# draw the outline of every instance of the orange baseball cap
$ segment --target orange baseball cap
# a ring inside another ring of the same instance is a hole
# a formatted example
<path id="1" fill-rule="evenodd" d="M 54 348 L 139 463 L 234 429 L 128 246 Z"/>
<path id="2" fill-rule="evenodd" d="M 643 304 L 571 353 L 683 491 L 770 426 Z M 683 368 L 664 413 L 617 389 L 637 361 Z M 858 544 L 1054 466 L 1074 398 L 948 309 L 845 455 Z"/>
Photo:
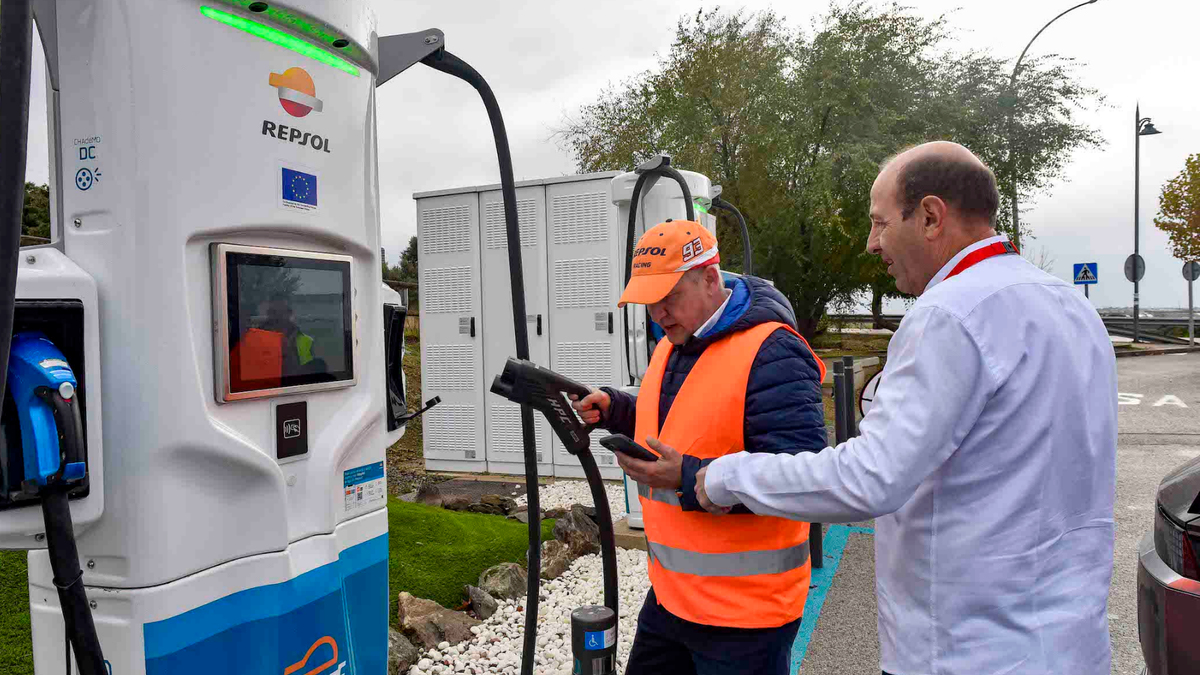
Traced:
<path id="1" fill-rule="evenodd" d="M 634 251 L 631 277 L 618 302 L 618 308 L 628 303 L 648 305 L 658 302 L 668 295 L 684 273 L 692 269 L 719 263 L 718 245 L 715 236 L 697 222 L 681 220 L 661 223 L 647 231 L 640 239 Z"/>

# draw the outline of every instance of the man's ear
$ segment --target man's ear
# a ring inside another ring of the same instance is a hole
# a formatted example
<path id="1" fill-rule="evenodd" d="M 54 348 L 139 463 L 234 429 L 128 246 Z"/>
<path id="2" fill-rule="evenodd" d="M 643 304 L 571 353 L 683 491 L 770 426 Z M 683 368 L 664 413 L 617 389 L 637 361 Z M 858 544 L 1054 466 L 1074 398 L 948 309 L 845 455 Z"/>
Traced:
<path id="1" fill-rule="evenodd" d="M 946 219 L 948 212 L 948 205 L 940 198 L 936 196 L 926 196 L 921 200 L 917 213 L 923 233 L 928 240 L 933 240 L 940 236 L 946 224 Z"/>
<path id="2" fill-rule="evenodd" d="M 719 289 L 723 287 L 720 271 L 715 265 L 710 265 L 705 268 L 705 276 L 708 282 Z"/>

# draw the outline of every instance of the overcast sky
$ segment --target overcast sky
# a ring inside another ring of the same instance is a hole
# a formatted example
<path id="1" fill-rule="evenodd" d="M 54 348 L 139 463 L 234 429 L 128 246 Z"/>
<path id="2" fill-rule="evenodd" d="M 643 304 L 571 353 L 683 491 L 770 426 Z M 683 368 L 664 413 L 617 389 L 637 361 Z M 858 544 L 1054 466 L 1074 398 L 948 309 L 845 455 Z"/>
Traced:
<path id="1" fill-rule="evenodd" d="M 1081 59 L 1080 79 L 1107 95 L 1107 107 L 1082 117 L 1105 135 L 1104 149 L 1078 153 L 1067 168 L 1067 179 L 1028 207 L 1023 217 L 1038 237 L 1023 247 L 1035 254 L 1043 248 L 1056 262 L 1051 272 L 1068 280 L 1075 262 L 1098 262 L 1100 282 L 1090 294 L 1097 305 L 1131 305 L 1132 287 L 1122 276 L 1123 261 L 1133 250 L 1134 106 L 1136 102 L 1164 134 L 1142 139 L 1141 250 L 1148 268 L 1141 286 L 1142 307 L 1186 307 L 1187 293 L 1180 262 L 1170 255 L 1166 237 L 1152 225 L 1162 184 L 1181 170 L 1188 154 L 1200 152 L 1200 57 L 1195 56 L 1195 29 L 1200 23 L 1200 3 L 1195 0 L 1099 0 L 1059 20 L 1038 38 L 1029 54 L 1061 53 Z M 375 2 L 381 36 L 437 27 L 445 31 L 447 48 L 475 66 L 490 82 L 505 114 L 517 180 L 575 173 L 574 162 L 551 136 L 563 119 L 594 99 L 602 88 L 655 66 L 658 55 L 668 51 L 677 19 L 701 9 L 700 4 L 675 0 L 610 0 L 604 3 L 459 0 L 452 2 Z M 423 67 L 415 67 L 381 88 L 378 97 L 380 180 L 384 247 L 393 265 L 410 236 L 416 235 L 414 192 L 499 181 L 495 152 L 485 113 L 476 93 L 463 83 Z M 909 0 L 908 4 L 929 18 L 948 12 L 962 46 L 982 48 L 1012 59 L 1044 23 L 1079 0 Z M 44 83 L 37 69 L 33 82 L 28 180 L 47 181 Z M 791 23 L 805 27 L 829 6 L 824 0 L 781 2 L 756 1 L 722 4 L 722 8 L 774 9 Z M 39 46 L 35 51 L 35 69 L 43 68 Z"/>

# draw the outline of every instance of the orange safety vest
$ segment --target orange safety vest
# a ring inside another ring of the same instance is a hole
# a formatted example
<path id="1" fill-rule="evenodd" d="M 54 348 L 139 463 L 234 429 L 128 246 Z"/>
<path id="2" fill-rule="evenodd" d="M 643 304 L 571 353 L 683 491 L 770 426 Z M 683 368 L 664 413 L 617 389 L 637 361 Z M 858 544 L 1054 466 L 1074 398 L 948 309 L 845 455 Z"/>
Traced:
<path id="1" fill-rule="evenodd" d="M 802 616 L 811 576 L 808 539 L 809 524 L 777 517 L 742 514 L 716 516 L 703 511 L 682 511 L 676 490 L 639 486 L 649 557 L 649 576 L 660 605 L 679 618 L 699 624 L 741 628 L 768 628 L 782 626 Z M 639 390 L 636 412 L 636 440 L 645 446 L 649 435 L 687 455 L 707 459 L 743 451 L 746 388 L 751 367 L 764 340 L 781 327 L 805 340 L 785 324 L 772 321 L 725 337 L 708 346 L 687 376 L 659 433 L 659 400 L 665 367 L 673 347 L 666 339 L 658 344 Z M 823 377 L 825 366 L 817 359 Z"/>

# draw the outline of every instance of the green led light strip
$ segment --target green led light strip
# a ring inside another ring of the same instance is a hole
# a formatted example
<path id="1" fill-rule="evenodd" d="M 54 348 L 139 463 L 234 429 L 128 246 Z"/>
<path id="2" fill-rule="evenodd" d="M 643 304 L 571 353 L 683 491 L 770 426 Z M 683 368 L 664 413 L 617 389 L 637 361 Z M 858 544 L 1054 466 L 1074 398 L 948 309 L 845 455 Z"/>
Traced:
<path id="1" fill-rule="evenodd" d="M 285 32 L 247 19 L 243 17 L 201 5 L 201 13 L 206 17 L 225 24 L 343 71 L 358 78 L 359 69 L 345 60 L 305 41 Z"/>
<path id="2" fill-rule="evenodd" d="M 708 214 L 709 212 L 707 208 L 706 208 L 698 202 L 693 203 L 694 209 L 699 211 L 702 213 Z"/>

